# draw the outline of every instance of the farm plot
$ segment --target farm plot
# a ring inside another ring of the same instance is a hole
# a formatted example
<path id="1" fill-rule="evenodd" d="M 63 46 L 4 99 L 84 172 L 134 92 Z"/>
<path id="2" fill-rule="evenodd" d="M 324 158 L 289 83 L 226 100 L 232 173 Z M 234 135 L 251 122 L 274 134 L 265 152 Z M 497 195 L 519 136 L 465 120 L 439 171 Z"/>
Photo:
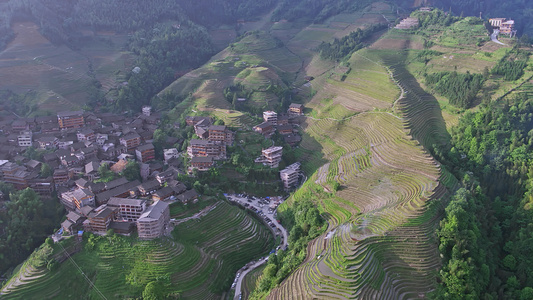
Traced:
<path id="1" fill-rule="evenodd" d="M 363 50 L 359 52 L 349 60 L 350 68 L 339 68 L 315 80 L 316 84 L 312 87 L 319 90 L 308 105 L 308 106 L 316 110 L 320 117 L 328 117 L 326 113 L 331 112 L 331 117 L 342 116 L 341 110 L 335 106 L 342 106 L 348 112 L 363 112 L 378 109 L 389 109 L 400 94 L 399 88 L 394 84 L 388 71 L 385 67 L 371 60 L 366 57 L 368 51 Z"/>

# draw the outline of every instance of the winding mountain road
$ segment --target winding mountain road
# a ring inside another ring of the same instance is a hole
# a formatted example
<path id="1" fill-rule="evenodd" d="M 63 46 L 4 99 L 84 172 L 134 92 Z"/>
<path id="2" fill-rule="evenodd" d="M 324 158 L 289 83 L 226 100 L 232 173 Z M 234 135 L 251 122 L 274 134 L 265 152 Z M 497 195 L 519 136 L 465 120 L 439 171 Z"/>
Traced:
<path id="1" fill-rule="evenodd" d="M 491 40 L 496 43 L 502 45 L 507 45 L 503 43 L 498 40 L 497 37 L 499 33 L 499 30 L 494 30 L 492 34 L 491 35 Z"/>
<path id="2" fill-rule="evenodd" d="M 274 219 L 275 209 L 272 213 L 268 212 L 269 205 L 265 205 L 261 208 L 259 201 L 255 200 L 245 197 L 241 197 L 237 195 L 228 195 L 227 198 L 231 201 L 237 202 L 242 205 L 247 204 L 249 205 L 249 208 L 255 208 L 257 209 L 256 213 L 262 212 L 263 214 L 258 216 L 268 222 L 270 220 L 275 225 L 275 229 L 279 229 L 281 233 L 281 243 L 278 249 L 285 249 L 286 246 L 288 246 L 288 233 L 286 229 Z M 242 292 L 242 282 L 245 276 L 250 272 L 260 266 L 264 264 L 267 260 L 269 256 L 267 256 L 260 259 L 256 262 L 250 266 L 244 267 L 240 269 L 237 273 L 239 276 L 235 282 L 235 295 L 234 299 L 239 300 L 240 296 Z M 246 268 L 246 270 L 242 269 Z"/>

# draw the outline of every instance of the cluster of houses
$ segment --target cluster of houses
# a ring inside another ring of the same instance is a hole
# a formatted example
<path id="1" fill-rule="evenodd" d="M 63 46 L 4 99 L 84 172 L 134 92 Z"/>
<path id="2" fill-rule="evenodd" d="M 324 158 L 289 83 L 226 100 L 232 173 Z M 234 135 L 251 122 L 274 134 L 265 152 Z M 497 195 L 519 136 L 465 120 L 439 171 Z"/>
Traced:
<path id="1" fill-rule="evenodd" d="M 164 233 L 169 221 L 169 203 L 173 201 L 187 202 L 196 200 L 198 196 L 195 190 L 188 190 L 184 184 L 176 180 L 178 174 L 183 173 L 178 148 L 163 149 L 165 165 L 155 161 L 155 150 L 152 141 L 160 120 L 160 115 L 152 112 L 150 106 L 144 106 L 141 113 L 132 117 L 107 113 L 97 113 L 78 111 L 60 111 L 57 115 L 31 118 L 17 118 L 9 115 L 0 117 L 0 180 L 12 185 L 17 190 L 31 188 L 44 199 L 50 199 L 55 193 L 68 212 L 67 218 L 62 224 L 62 230 L 71 233 L 81 230 L 102 234 L 113 228 L 117 233 L 128 234 L 136 228 L 140 238 L 147 239 L 157 237 Z M 209 117 L 192 116 L 186 118 L 187 126 L 193 126 L 198 139 L 192 139 L 187 149 L 187 153 L 191 159 L 189 170 L 205 171 L 212 167 L 216 160 L 226 159 L 226 146 L 233 143 L 235 134 L 224 125 L 213 125 L 213 119 Z M 301 139 L 294 127 L 296 116 L 303 115 L 303 105 L 291 104 L 287 114 L 278 116 L 274 111 L 263 112 L 264 122 L 253 129 L 269 138 L 276 129 L 290 145 L 296 145 Z M 102 175 L 101 166 L 106 164 L 111 172 L 121 174 L 132 160 L 139 164 L 142 181 L 129 181 L 124 177 L 106 182 L 99 180 Z M 261 157 L 255 161 L 273 168 L 278 167 L 282 157 L 283 147 L 274 146 L 263 150 Z M 298 181 L 298 175 L 291 174 L 292 167 L 279 172 L 285 187 L 290 189 Z M 170 136 L 166 142 L 169 146 L 183 141 Z M 42 150 L 39 160 L 30 154 L 37 149 Z"/>
<path id="2" fill-rule="evenodd" d="M 186 117 L 187 126 L 193 126 L 198 139 L 191 139 L 186 153 L 191 157 L 189 171 L 196 169 L 199 171 L 205 171 L 214 166 L 215 160 L 223 160 L 227 158 L 226 151 L 226 146 L 233 144 L 234 138 L 234 132 L 230 130 L 224 125 L 213 125 L 213 119 L 209 117 L 193 116 Z"/>
<path id="3" fill-rule="evenodd" d="M 292 103 L 289 107 L 287 114 L 278 115 L 275 111 L 267 111 L 263 112 L 263 120 L 265 121 L 258 125 L 253 127 L 253 130 L 261 134 L 267 138 L 271 137 L 276 131 L 283 136 L 284 142 L 292 146 L 296 146 L 301 140 L 301 137 L 298 132 L 293 126 L 298 123 L 295 117 L 303 115 L 304 105 Z"/>
<path id="4" fill-rule="evenodd" d="M 80 229 L 100 234 L 106 233 L 110 229 L 114 229 L 115 233 L 130 234 L 135 227 L 140 239 L 149 239 L 158 237 L 164 233 L 169 221 L 169 211 L 168 204 L 177 201 L 184 203 L 197 201 L 198 195 L 194 189 L 188 190 L 185 185 L 175 179 L 179 171 L 171 167 L 165 171 L 157 173 L 153 178 L 142 183 L 137 180 L 129 181 L 123 177 L 104 183 L 96 183 L 83 178 L 76 180 L 74 186 L 69 188 L 59 187 L 58 192 L 60 196 L 60 201 L 69 212 L 67 219 L 62 224 L 62 230 L 72 233 Z"/>
<path id="5" fill-rule="evenodd" d="M 64 185 L 81 174 L 88 176 L 91 180 L 98 179 L 98 167 L 104 163 L 113 165 L 122 160 L 113 170 L 117 173 L 121 172 L 126 166 L 128 158 L 136 158 L 138 162 L 143 164 L 141 168 L 143 177 L 146 178 L 155 171 L 164 166 L 147 164 L 155 159 L 155 153 L 152 141 L 154 132 L 157 128 L 160 117 L 156 114 L 151 114 L 150 107 L 143 107 L 143 113 L 138 116 L 130 118 L 108 113 L 96 114 L 79 111 L 60 112 L 55 116 L 49 116 L 30 118 L 15 118 L 11 116 L 3 116 L 0 122 L 0 153 L 0 179 L 11 184 L 17 189 L 32 188 L 43 197 L 51 197 L 54 187 Z M 30 160 L 28 156 L 21 155 L 31 147 L 37 149 L 44 150 L 45 153 L 41 161 Z M 53 171 L 53 175 L 43 178 L 39 174 L 41 163 L 46 163 Z"/>
<path id="6" fill-rule="evenodd" d="M 145 106 L 139 115 L 132 117 L 107 113 L 96 114 L 90 112 L 74 111 L 60 112 L 55 116 L 28 118 L 18 118 L 11 116 L 2 116 L 0 122 L 0 159 L 0 180 L 12 185 L 17 190 L 31 188 L 44 199 L 49 198 L 56 193 L 64 206 L 69 212 L 66 219 L 62 224 L 63 231 L 70 232 L 81 229 L 97 233 L 104 233 L 109 229 L 126 234 L 136 227 L 140 238 L 148 239 L 161 235 L 168 223 L 169 208 L 168 201 L 195 201 L 198 196 L 195 190 L 187 190 L 184 184 L 175 180 L 181 171 L 180 167 L 179 154 L 176 148 L 165 149 L 165 160 L 166 168 L 160 163 L 155 161 L 155 149 L 152 143 L 154 132 L 158 126 L 160 118 L 159 114 L 151 112 L 150 106 Z M 129 162 L 136 161 L 140 166 L 140 174 L 143 181 L 129 181 L 123 177 L 107 182 L 98 182 L 101 175 L 99 169 L 104 164 L 108 165 L 111 172 L 118 174 L 124 171 Z M 40 160 L 30 159 L 32 155 L 22 155 L 37 149 L 41 150 L 44 154 Z M 170 137 L 166 142 L 170 145 L 178 143 L 179 139 Z"/>

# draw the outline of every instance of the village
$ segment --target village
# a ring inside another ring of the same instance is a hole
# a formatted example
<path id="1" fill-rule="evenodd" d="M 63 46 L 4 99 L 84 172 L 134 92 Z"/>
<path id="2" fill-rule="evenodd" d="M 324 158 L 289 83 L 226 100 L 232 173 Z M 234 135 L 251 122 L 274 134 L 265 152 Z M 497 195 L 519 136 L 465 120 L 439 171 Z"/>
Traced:
<path id="1" fill-rule="evenodd" d="M 185 118 L 186 125 L 194 128 L 195 135 L 187 142 L 174 137 L 167 137 L 163 151 L 163 160 L 157 160 L 154 144 L 154 133 L 160 125 L 161 113 L 153 112 L 150 106 L 144 106 L 139 114 L 131 117 L 109 113 L 97 113 L 78 111 L 58 112 L 56 116 L 48 116 L 31 118 L 3 117 L 0 122 L 0 179 L 18 190 L 29 188 L 33 190 L 44 200 L 58 199 L 68 213 L 54 239 L 67 235 L 80 235 L 88 231 L 102 236 L 110 230 L 118 234 L 129 235 L 136 231 L 139 239 L 149 240 L 168 234 L 171 226 L 169 205 L 176 202 L 184 204 L 194 203 L 202 199 L 199 193 L 178 180 L 178 175 L 189 176 L 209 170 L 228 158 L 227 147 L 235 143 L 235 132 L 224 125 L 216 125 L 212 117 L 190 116 Z M 266 110 L 263 114 L 263 122 L 252 129 L 268 139 L 277 131 L 288 145 L 295 146 L 301 139 L 296 128 L 296 117 L 303 115 L 303 105 L 292 103 L 286 114 L 278 116 L 276 112 Z M 272 168 L 278 168 L 283 155 L 283 147 L 274 145 L 263 150 L 254 162 Z M 283 187 L 287 191 L 296 187 L 303 177 L 300 168 L 300 163 L 294 163 L 279 172 Z M 179 144 L 188 143 L 185 151 L 179 151 Z M 5 202 L 6 196 L 0 193 L 0 199 Z M 131 171 L 140 175 L 131 177 Z"/>

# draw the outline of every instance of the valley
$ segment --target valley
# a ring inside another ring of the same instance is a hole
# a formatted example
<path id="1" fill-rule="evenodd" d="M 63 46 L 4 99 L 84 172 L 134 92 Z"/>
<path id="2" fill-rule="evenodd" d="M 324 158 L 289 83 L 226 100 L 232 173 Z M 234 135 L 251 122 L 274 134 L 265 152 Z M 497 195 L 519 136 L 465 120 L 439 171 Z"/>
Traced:
<path id="1" fill-rule="evenodd" d="M 434 8 L 410 14 L 421 22 L 415 29 L 394 29 L 394 25 L 409 14 L 400 12 L 396 4 L 371 0 L 362 7 L 316 16 L 324 19 L 289 18 L 299 10 L 284 11 L 289 19 L 275 19 L 282 4 L 265 10 L 260 17 L 210 29 L 208 46 L 219 51 L 197 69 L 184 64 L 174 71 L 175 80 L 145 100 L 163 115 L 152 140 L 155 145 L 165 138 L 175 138 L 176 152 L 181 152 L 178 180 L 202 193 L 197 206 L 171 205 L 174 225 L 166 236 L 149 242 L 115 234 L 73 236 L 56 244 L 46 242 L 13 271 L 1 290 L 2 299 L 106 299 L 138 298 L 155 289 L 161 299 L 444 299 L 461 293 L 453 289 L 482 272 L 484 283 L 462 293 L 481 297 L 491 280 L 500 290 L 487 290 L 485 296 L 500 294 L 510 299 L 527 289 L 529 274 L 511 275 L 523 271 L 507 260 L 502 271 L 490 264 L 472 263 L 468 279 L 457 275 L 466 265 L 451 265 L 455 260 L 474 261 L 468 250 L 458 253 L 464 241 L 457 238 L 474 234 L 474 248 L 485 238 L 500 236 L 498 251 L 484 244 L 478 252 L 489 257 L 516 255 L 489 221 L 500 224 L 516 238 L 509 212 L 512 207 L 525 207 L 517 198 L 530 199 L 528 101 L 532 91 L 533 65 L 529 59 L 531 48 L 515 39 L 499 36 L 504 45 L 491 41 L 485 22 L 475 17 L 456 17 Z M 134 63 L 152 61 L 122 47 L 132 35 L 95 30 L 93 42 L 75 51 L 65 46 L 54 46 L 38 32 L 37 24 L 19 21 L 12 26 L 17 35 L 0 54 L 0 87 L 20 94 L 33 93 L 26 117 L 69 108 L 88 108 L 89 101 L 95 110 L 124 110 L 124 116 L 131 113 L 133 98 L 124 96 L 124 90 L 138 92 L 131 85 Z M 188 123 L 195 116 L 232 131 L 227 153 L 205 170 L 193 169 L 192 141 L 202 142 L 201 130 Z M 254 212 L 256 207 L 228 200 L 224 195 L 243 193 L 260 197 L 283 195 L 287 199 L 268 213 L 287 230 L 280 236 Z M 287 118 L 291 136 L 302 138 L 291 145 L 280 130 L 268 135 L 258 129 L 268 113 Z M 496 126 L 488 111 L 492 106 L 494 120 L 506 124 L 496 113 L 509 113 L 521 127 L 511 135 L 504 130 L 485 134 L 477 126 Z M 297 189 L 282 188 L 278 171 L 298 161 L 301 165 Z M 284 155 L 273 169 L 256 163 L 265 149 L 279 145 Z M 459 206 L 476 219 L 476 209 L 489 215 L 486 220 L 470 221 L 465 225 L 451 213 Z M 490 171 L 502 171 L 501 180 L 517 182 L 515 187 L 490 186 Z M 510 152 L 484 152 L 504 136 Z M 479 76 L 457 89 L 448 82 L 462 75 Z M 287 108 L 303 104 L 303 114 L 294 114 Z M 8 114 L 21 110 L 6 103 L 3 108 Z M 496 72 L 499 65 L 511 66 L 517 70 Z M 364 38 L 345 39 L 356 31 Z M 501 156 L 521 162 L 514 164 Z M 204 34 L 203 28 L 191 26 Z M 463 282 L 454 281 L 456 274 Z"/>

